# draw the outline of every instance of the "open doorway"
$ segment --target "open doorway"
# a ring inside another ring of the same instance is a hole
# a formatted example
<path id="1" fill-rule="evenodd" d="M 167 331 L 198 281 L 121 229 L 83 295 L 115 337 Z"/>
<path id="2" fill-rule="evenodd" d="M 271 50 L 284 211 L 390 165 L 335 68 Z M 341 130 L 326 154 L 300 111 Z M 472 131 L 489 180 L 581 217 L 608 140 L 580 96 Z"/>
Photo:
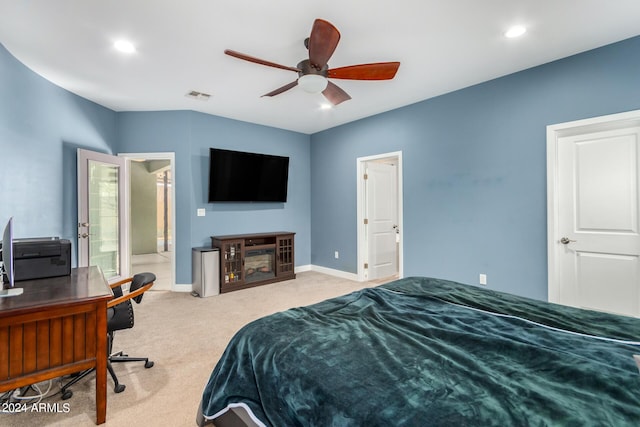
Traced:
<path id="1" fill-rule="evenodd" d="M 130 162 L 129 169 L 129 202 L 130 264 L 131 274 L 148 271 L 156 274 L 155 290 L 173 290 L 175 286 L 174 215 L 175 210 L 174 203 L 174 153 L 127 153 L 122 155 L 127 157 Z"/>
<path id="2" fill-rule="evenodd" d="M 394 152 L 372 156 L 357 158 L 357 198 L 358 280 L 363 281 L 368 281 L 403 277 L 402 222 L 402 152 Z"/>

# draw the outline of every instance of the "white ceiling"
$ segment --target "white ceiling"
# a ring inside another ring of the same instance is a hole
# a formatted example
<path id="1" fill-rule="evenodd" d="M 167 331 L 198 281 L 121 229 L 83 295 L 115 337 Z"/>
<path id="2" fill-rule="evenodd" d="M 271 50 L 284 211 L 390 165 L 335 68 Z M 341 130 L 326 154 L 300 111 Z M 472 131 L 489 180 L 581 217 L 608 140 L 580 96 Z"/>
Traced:
<path id="1" fill-rule="evenodd" d="M 116 111 L 192 110 L 309 134 L 412 103 L 640 34 L 640 0 L 327 0 L 319 1 L 281 0 L 0 0 L 0 42 L 26 66 L 58 85 Z M 298 87 L 272 98 L 260 96 L 296 79 L 296 73 L 255 64 L 224 55 L 225 48 L 291 67 L 308 56 L 303 44 L 316 17 L 328 20 L 341 31 L 341 40 L 329 63 L 331 68 L 370 62 L 401 61 L 396 78 L 389 81 L 332 80 L 354 98 L 328 110 L 320 109 L 324 96 L 305 93 Z M 127 38 L 137 46 L 137 52 L 127 56 L 116 51 L 111 45 L 118 38 Z M 528 32 L 520 39 L 506 39 L 502 33 L 513 24 L 527 25 Z M 190 99 L 184 95 L 192 89 L 213 95 L 208 101 Z"/>

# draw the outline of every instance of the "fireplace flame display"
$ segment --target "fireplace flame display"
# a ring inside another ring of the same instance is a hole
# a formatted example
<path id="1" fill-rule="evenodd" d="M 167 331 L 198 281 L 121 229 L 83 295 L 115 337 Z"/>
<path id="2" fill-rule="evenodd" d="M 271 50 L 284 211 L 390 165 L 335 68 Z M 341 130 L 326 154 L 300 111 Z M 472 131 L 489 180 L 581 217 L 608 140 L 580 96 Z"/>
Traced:
<path id="1" fill-rule="evenodd" d="M 245 263 L 244 267 L 245 275 L 245 281 L 249 282 L 252 281 L 262 280 L 275 277 L 275 249 L 263 249 L 259 250 L 247 251 L 245 255 Z"/>

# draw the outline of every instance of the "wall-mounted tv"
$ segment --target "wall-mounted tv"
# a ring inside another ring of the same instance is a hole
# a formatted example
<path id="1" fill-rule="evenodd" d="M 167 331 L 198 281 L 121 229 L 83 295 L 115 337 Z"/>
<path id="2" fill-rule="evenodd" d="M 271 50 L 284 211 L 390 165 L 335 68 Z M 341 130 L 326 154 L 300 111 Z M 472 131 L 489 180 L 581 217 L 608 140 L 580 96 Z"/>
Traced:
<path id="1" fill-rule="evenodd" d="M 210 160 L 208 202 L 287 202 L 288 175 L 289 157 L 210 148 Z"/>

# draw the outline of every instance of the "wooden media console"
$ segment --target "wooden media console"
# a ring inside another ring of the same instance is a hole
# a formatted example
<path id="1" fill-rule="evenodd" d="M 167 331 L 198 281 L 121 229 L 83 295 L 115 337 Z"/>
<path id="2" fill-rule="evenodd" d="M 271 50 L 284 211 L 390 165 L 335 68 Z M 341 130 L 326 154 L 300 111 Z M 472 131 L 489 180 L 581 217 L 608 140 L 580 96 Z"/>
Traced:
<path id="1" fill-rule="evenodd" d="M 295 278 L 294 247 L 294 232 L 271 232 L 259 234 L 246 234 L 219 236 L 212 236 L 212 246 L 220 250 L 220 292 L 223 293 Z"/>

